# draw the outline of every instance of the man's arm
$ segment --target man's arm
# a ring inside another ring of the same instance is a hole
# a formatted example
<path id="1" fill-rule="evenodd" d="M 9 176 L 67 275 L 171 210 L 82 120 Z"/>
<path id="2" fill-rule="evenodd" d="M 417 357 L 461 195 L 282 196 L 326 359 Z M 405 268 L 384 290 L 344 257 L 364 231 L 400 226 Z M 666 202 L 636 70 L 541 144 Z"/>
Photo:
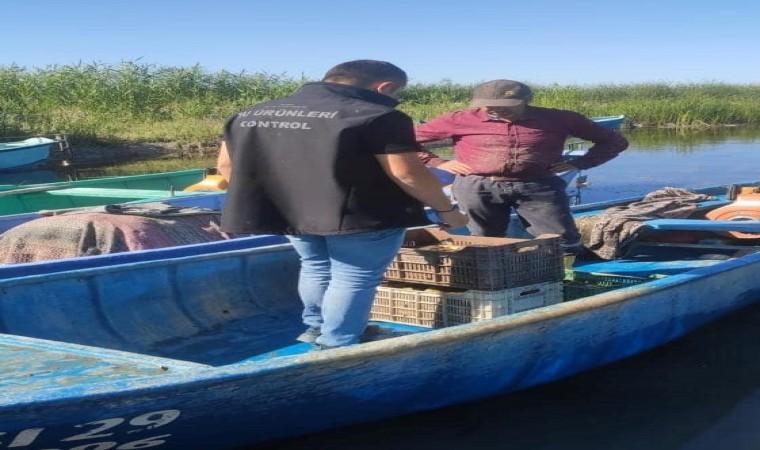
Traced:
<path id="1" fill-rule="evenodd" d="M 437 167 L 450 160 L 442 158 L 427 149 L 421 148 L 417 153 L 418 158 L 425 166 L 432 167 Z"/>
<path id="2" fill-rule="evenodd" d="M 232 165 L 230 157 L 228 150 L 224 141 L 222 141 L 221 147 L 218 155 L 216 168 L 219 174 L 223 176 L 225 180 L 229 182 L 231 177 Z"/>
<path id="3" fill-rule="evenodd" d="M 440 117 L 419 125 L 415 129 L 415 137 L 418 143 L 432 142 L 452 138 L 453 134 L 446 118 Z M 470 167 L 456 160 L 450 160 L 442 158 L 426 149 L 422 148 L 417 152 L 418 159 L 426 166 L 443 170 L 455 174 L 466 175 L 472 172 Z"/>
<path id="4" fill-rule="evenodd" d="M 435 210 L 443 222 L 453 228 L 465 226 L 468 220 L 467 216 L 455 209 L 448 197 L 444 194 L 437 177 L 424 166 L 413 152 L 401 153 L 379 154 L 375 155 L 386 174 L 406 193 Z"/>
<path id="5" fill-rule="evenodd" d="M 600 126 L 591 120 L 579 114 L 577 119 L 573 125 L 572 136 L 592 142 L 593 144 L 584 155 L 575 158 L 569 163 L 580 169 L 587 169 L 601 165 L 614 158 L 621 152 L 628 147 L 628 141 L 618 131 Z"/>

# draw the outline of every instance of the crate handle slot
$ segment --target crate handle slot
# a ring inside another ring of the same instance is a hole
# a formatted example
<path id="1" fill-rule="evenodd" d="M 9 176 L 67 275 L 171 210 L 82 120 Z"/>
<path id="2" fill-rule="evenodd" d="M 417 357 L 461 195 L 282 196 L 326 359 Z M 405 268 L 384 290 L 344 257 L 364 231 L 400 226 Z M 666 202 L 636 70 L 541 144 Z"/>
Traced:
<path id="1" fill-rule="evenodd" d="M 528 290 L 520 293 L 519 295 L 522 296 L 531 295 L 542 292 L 541 291 L 541 289 L 535 288 L 537 289 Z"/>
<path id="2" fill-rule="evenodd" d="M 453 253 L 457 253 L 465 250 L 465 246 L 457 246 L 457 248 L 447 248 L 447 246 L 439 244 L 432 244 L 434 245 L 429 245 L 421 247 L 415 248 L 419 252 L 439 252 L 443 254 Z"/>

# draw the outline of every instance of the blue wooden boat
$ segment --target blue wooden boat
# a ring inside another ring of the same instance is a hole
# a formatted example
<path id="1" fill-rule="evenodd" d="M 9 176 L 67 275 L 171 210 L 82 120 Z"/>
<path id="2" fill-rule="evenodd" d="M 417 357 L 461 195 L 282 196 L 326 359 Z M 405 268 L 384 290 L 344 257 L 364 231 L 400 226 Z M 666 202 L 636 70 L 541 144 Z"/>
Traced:
<path id="1" fill-rule="evenodd" d="M 439 329 L 377 321 L 382 330 L 375 341 L 343 348 L 315 352 L 293 338 L 302 331 L 296 285 L 298 257 L 288 244 L 192 253 L 174 257 L 77 268 L 0 279 L 0 355 L 4 362 L 0 375 L 0 441 L 1 448 L 78 450 L 151 448 L 231 450 L 281 438 L 432 409 L 547 383 L 660 346 L 732 311 L 760 300 L 758 246 L 745 244 L 642 242 L 642 249 L 618 260 L 576 261 L 572 279 L 632 280 L 613 289 L 510 315 Z M 651 228 L 760 232 L 758 224 L 730 220 L 682 219 L 672 222 L 660 219 Z M 718 197 L 700 206 L 704 211 L 731 203 L 724 186 L 700 191 Z M 637 199 L 576 206 L 578 217 Z"/>
<path id="2" fill-rule="evenodd" d="M 54 145 L 57 145 L 58 141 L 44 137 L 34 137 L 20 141 L 0 143 L 0 172 L 9 170 L 13 170 L 32 167 L 43 163 L 47 160 Z"/>

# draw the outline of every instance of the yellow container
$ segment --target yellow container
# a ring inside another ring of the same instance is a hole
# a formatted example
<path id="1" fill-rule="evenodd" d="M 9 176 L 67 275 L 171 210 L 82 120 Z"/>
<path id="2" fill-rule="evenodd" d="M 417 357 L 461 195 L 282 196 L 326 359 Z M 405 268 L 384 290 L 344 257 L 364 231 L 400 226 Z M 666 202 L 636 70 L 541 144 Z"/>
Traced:
<path id="1" fill-rule="evenodd" d="M 219 175 L 207 175 L 201 182 L 194 184 L 183 189 L 185 191 L 219 191 L 226 190 L 228 185 L 227 180 L 223 176 Z"/>

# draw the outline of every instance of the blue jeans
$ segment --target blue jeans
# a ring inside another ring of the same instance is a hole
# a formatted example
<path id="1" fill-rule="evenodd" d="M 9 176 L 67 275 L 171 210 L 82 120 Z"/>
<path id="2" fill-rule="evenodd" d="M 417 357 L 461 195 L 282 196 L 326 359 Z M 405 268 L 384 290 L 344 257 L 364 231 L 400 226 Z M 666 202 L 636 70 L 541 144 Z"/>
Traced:
<path id="1" fill-rule="evenodd" d="M 405 233 L 403 227 L 378 231 L 326 236 L 304 235 L 287 236 L 302 260 L 298 286 L 298 291 L 304 306 L 302 317 L 306 326 L 321 328 L 321 335 L 315 343 L 331 347 L 355 344 L 367 325 L 376 290 L 382 280 L 385 271 L 401 247 Z"/>

